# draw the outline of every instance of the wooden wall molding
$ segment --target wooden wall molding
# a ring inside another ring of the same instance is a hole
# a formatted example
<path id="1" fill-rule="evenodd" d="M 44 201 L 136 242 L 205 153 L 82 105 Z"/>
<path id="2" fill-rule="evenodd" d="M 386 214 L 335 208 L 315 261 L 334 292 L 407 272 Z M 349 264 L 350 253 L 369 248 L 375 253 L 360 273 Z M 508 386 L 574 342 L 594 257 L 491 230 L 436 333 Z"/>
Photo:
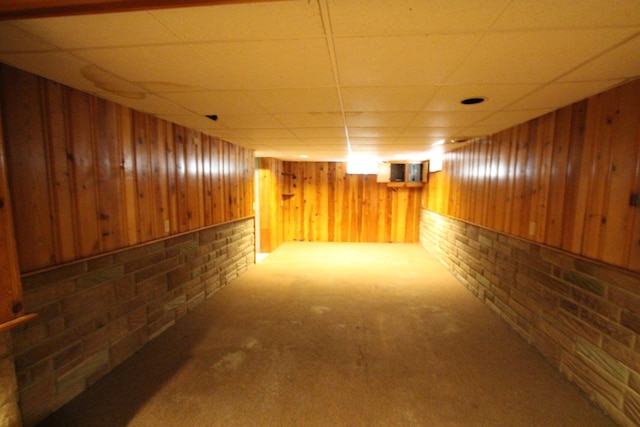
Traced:
<path id="1" fill-rule="evenodd" d="M 58 16 L 135 11 L 153 9 L 186 7 L 246 3 L 266 2 L 275 0 L 137 0 L 133 1 L 129 0 L 0 0 L 0 20 L 49 17 Z"/>

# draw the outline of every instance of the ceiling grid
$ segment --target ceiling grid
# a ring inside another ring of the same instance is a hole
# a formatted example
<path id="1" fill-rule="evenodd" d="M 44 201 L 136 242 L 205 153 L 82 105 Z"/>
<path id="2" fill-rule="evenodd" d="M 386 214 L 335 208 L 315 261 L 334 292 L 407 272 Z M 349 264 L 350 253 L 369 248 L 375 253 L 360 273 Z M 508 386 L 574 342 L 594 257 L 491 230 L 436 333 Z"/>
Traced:
<path id="1" fill-rule="evenodd" d="M 488 0 L 480 2 L 469 0 L 285 0 L 235 3 L 109 13 L 6 20 L 0 22 L 0 61 L 75 88 L 255 150 L 257 155 L 297 161 L 303 153 L 312 161 L 345 161 L 350 152 L 383 160 L 428 158 L 433 143 L 443 139 L 455 140 L 488 135 L 575 102 L 640 76 L 640 3 L 636 0 L 541 0 L 532 1 Z M 486 102 L 462 106 L 461 99 L 484 96 Z M 205 116 L 214 114 L 219 117 L 215 122 Z"/>

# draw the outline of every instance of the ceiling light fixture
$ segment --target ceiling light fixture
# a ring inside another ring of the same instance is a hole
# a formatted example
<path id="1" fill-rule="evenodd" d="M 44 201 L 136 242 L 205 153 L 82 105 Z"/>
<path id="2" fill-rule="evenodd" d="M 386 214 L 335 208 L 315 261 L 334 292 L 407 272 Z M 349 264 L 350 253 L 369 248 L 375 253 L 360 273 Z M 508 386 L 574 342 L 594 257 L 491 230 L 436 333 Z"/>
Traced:
<path id="1" fill-rule="evenodd" d="M 461 101 L 460 100 L 461 104 L 468 105 L 473 105 L 481 103 L 485 101 L 487 99 L 483 97 L 472 97 L 470 98 L 466 98 Z"/>

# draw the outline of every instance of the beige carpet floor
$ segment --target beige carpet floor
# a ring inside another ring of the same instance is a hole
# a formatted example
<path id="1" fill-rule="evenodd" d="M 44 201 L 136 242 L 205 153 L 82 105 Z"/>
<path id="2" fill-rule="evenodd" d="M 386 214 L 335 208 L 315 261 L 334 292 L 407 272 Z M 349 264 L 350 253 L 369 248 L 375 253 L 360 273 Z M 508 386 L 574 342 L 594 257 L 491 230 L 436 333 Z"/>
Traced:
<path id="1" fill-rule="evenodd" d="M 76 399 L 45 420 L 42 426 L 155 426 L 179 427 L 209 426 L 610 426 L 615 424 L 502 321 L 455 280 L 434 258 L 418 245 L 373 244 L 286 243 Z"/>

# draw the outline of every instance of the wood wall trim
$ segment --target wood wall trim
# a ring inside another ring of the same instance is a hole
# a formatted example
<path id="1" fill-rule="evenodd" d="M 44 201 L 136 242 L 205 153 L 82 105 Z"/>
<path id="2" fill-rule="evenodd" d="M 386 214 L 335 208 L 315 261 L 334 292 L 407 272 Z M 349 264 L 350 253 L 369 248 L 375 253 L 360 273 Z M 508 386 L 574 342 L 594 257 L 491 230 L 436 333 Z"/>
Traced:
<path id="1" fill-rule="evenodd" d="M 186 235 L 192 234 L 227 225 L 252 219 L 256 219 L 254 215 L 249 215 L 236 219 L 215 224 L 173 235 L 168 236 L 155 240 L 142 243 L 95 255 L 63 263 L 24 273 L 19 276 L 23 279 L 77 264 L 90 261 L 108 256 L 112 256 L 124 252 L 160 243 L 165 241 L 182 237 Z"/>
<path id="2" fill-rule="evenodd" d="M 49 17 L 56 16 L 90 14 L 114 12 L 123 12 L 153 9 L 185 7 L 230 4 L 265 2 L 275 0 L 137 0 L 133 1 L 129 0 L 0 0 L 0 20 Z"/>
<path id="3" fill-rule="evenodd" d="M 1 324 L 0 325 L 0 333 L 3 333 L 12 329 L 16 327 L 27 323 L 37 318 L 38 315 L 34 313 L 31 313 Z"/>

